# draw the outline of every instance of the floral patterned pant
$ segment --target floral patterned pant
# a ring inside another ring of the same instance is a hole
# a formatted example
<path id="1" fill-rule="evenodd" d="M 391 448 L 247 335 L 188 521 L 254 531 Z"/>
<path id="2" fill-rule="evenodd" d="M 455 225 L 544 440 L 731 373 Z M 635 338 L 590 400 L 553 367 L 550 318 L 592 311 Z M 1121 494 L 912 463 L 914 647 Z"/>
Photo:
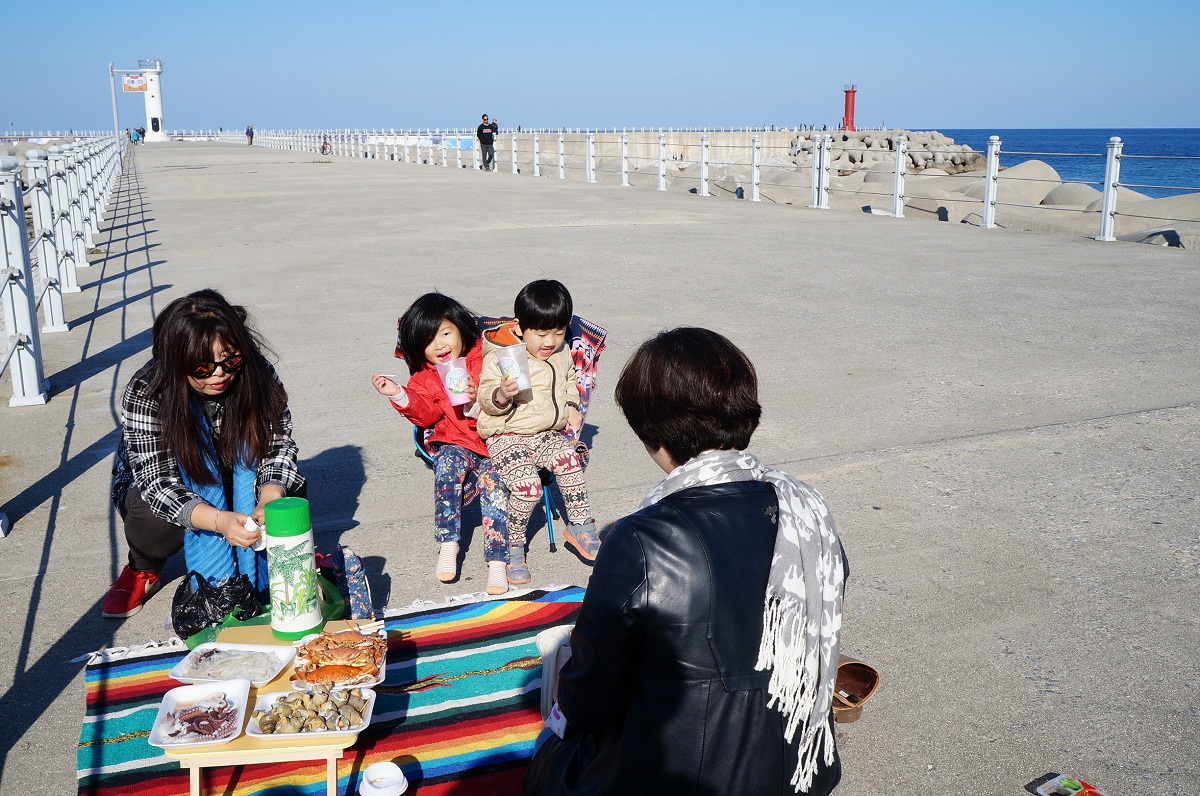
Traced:
<path id="1" fill-rule="evenodd" d="M 464 500 L 464 487 L 469 488 L 467 480 L 473 473 L 478 487 L 484 542 L 485 561 L 507 561 L 507 509 L 508 493 L 489 459 L 455 445 L 445 443 L 434 454 L 435 492 L 435 536 L 438 542 L 459 541 Z"/>
<path id="2" fill-rule="evenodd" d="M 532 513 L 542 499 L 543 489 L 537 469 L 542 468 L 553 473 L 564 501 L 568 522 L 572 524 L 585 524 L 591 517 L 582 464 L 573 443 L 558 431 L 545 431 L 533 435 L 499 434 L 486 440 L 493 464 L 509 491 L 508 506 L 508 541 L 511 546 L 525 546 L 527 527 Z"/>

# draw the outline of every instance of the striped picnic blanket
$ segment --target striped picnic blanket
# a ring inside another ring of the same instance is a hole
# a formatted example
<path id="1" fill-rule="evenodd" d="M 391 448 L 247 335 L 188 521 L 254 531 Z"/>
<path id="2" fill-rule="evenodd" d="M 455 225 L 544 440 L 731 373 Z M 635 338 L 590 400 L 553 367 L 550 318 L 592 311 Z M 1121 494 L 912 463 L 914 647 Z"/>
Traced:
<path id="1" fill-rule="evenodd" d="M 339 762 L 338 793 L 356 793 L 361 771 L 374 762 L 390 760 L 400 765 L 421 796 L 453 793 L 520 794 L 521 781 L 541 725 L 539 708 L 541 669 L 534 636 L 546 628 L 574 622 L 584 591 L 577 586 L 553 590 L 535 590 L 499 599 L 389 612 L 385 619 L 389 645 L 386 682 L 378 686 L 373 720 Z M 151 651 L 117 659 L 102 655 L 86 668 L 86 709 L 77 758 L 78 794 L 158 796 L 187 793 L 187 772 L 146 742 L 163 693 L 179 685 L 166 674 L 187 652 L 176 648 L 169 652 Z M 206 792 L 234 796 L 295 796 L 326 793 L 324 762 L 271 764 L 205 769 Z"/>

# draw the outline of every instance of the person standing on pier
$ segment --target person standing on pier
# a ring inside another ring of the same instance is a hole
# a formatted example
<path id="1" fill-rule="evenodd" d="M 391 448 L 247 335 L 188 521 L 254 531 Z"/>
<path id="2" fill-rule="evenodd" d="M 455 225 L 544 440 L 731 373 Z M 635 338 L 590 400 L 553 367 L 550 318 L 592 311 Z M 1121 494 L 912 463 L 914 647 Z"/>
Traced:
<path id="1" fill-rule="evenodd" d="M 494 137 L 498 130 L 497 124 L 489 119 L 488 114 L 483 114 L 481 123 L 477 129 L 477 138 L 481 146 L 482 160 L 482 169 L 486 171 L 495 171 Z"/>
<path id="2" fill-rule="evenodd" d="M 253 143 L 254 133 L 254 129 L 252 125 L 248 125 L 245 132 L 245 135 L 247 139 L 247 145 L 252 147 Z"/>

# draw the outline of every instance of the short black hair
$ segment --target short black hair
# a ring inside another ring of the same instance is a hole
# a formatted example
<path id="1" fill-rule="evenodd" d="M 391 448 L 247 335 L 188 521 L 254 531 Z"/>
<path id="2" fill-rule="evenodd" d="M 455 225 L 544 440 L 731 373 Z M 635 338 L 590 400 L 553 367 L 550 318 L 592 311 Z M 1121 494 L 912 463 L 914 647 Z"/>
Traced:
<path id="1" fill-rule="evenodd" d="M 425 349 L 433 340 L 443 320 L 449 320 L 457 327 L 462 339 L 464 356 L 474 347 L 480 336 L 477 317 L 457 300 L 436 291 L 419 296 L 398 320 L 398 348 L 409 368 L 411 374 L 417 374 L 426 364 Z"/>
<path id="2" fill-rule="evenodd" d="M 762 410 L 757 398 L 757 375 L 749 358 L 727 338 L 710 330 L 693 327 L 680 327 L 659 334 L 642 344 L 625 365 L 616 386 L 615 398 L 632 429 L 641 441 L 652 449 L 664 449 L 676 465 L 683 464 L 706 450 L 742 450 L 747 448 L 761 418 Z"/>
<path id="3" fill-rule="evenodd" d="M 559 281 L 542 279 L 532 282 L 524 286 L 515 298 L 514 313 L 522 329 L 539 330 L 554 330 L 569 327 L 573 314 L 573 305 L 571 295 L 565 286 Z"/>

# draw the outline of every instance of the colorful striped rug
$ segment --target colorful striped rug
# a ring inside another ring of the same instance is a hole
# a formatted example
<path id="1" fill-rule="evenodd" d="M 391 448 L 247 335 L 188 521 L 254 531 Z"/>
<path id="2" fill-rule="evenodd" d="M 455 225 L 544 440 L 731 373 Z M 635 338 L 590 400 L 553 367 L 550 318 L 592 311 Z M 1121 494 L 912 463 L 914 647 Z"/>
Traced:
<path id="1" fill-rule="evenodd" d="M 520 794 L 522 778 L 541 724 L 539 709 L 541 671 L 534 636 L 543 629 L 574 622 L 584 590 L 572 587 L 550 591 L 535 590 L 504 599 L 454 604 L 390 614 L 386 617 L 389 645 L 386 682 L 375 689 L 379 693 L 372 722 L 339 762 L 339 794 L 355 794 L 361 771 L 372 763 L 390 759 L 401 766 L 412 785 L 408 793 L 432 796 L 443 794 Z M 86 672 L 86 707 L 77 760 L 79 794 L 157 796 L 188 793 L 188 773 L 145 742 L 163 694 L 178 684 L 166 675 L 187 651 L 154 652 L 90 664 Z M 205 769 L 206 793 L 227 796 L 292 796 L 325 794 L 324 763 L 291 763 Z"/>

